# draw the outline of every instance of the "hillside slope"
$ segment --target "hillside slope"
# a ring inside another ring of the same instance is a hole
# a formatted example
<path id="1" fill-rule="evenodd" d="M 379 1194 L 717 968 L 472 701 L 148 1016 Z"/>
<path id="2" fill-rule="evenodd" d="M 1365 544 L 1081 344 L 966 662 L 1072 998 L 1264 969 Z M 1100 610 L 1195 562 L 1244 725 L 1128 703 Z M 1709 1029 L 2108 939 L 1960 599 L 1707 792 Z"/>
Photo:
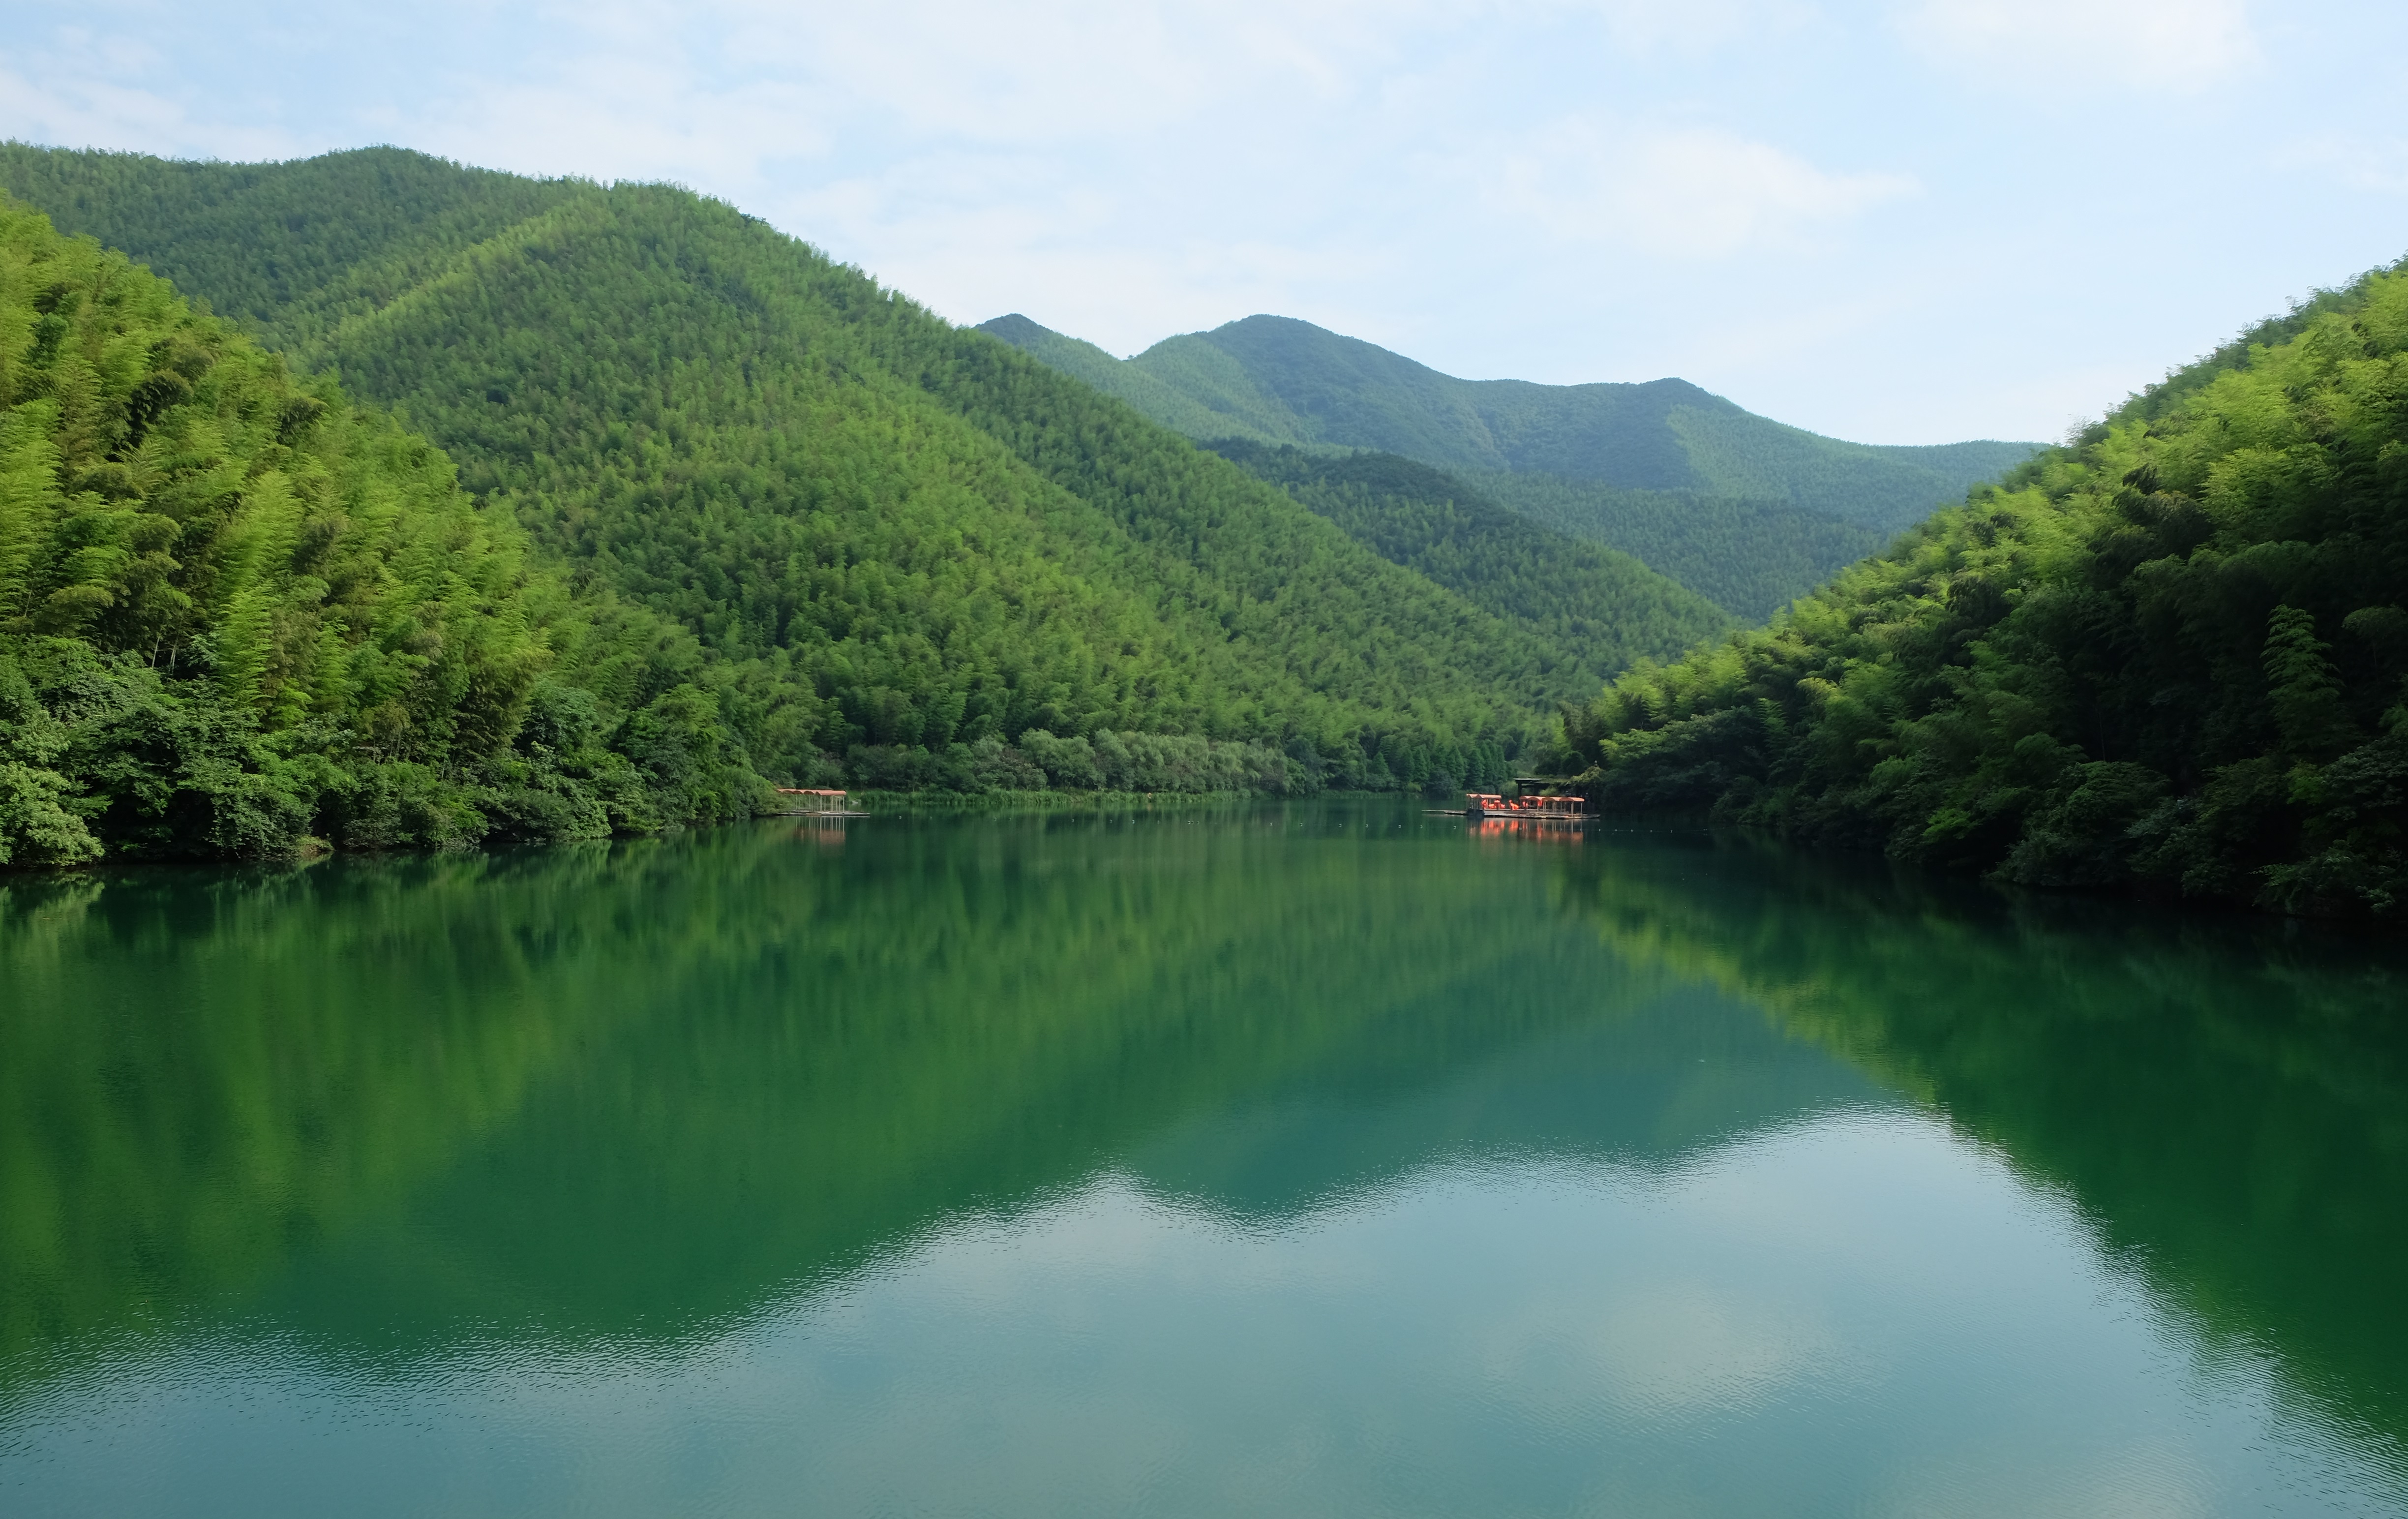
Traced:
<path id="1" fill-rule="evenodd" d="M 2408 894 L 2408 263 L 2319 297 L 2137 397 L 2079 438 L 1935 518 L 1768 627 L 1626 676 L 1569 724 L 1568 738 L 1609 805 L 1702 809 L 1828 843 L 1864 846 L 2035 885 L 2145 890 L 2229 899 L 2284 910 L 2398 918 Z"/>
<path id="2" fill-rule="evenodd" d="M 1118 403 L 983 336 L 959 330 L 754 220 L 678 190 L 521 180 L 385 149 L 274 165 L 195 165 L 12 146 L 0 150 L 0 184 L 145 262 L 359 394 L 397 407 L 458 459 L 463 483 L 520 520 L 542 555 L 691 631 L 748 695 L 732 717 L 767 774 L 805 776 L 843 755 L 854 780 L 924 777 L 922 760 L 964 744 L 1128 729 L 1265 740 L 1344 781 L 1382 783 L 1497 773 L 1555 702 L 1593 685 L 1596 666 L 1360 546 L 1285 495 Z M 1678 650 L 1691 626 L 1634 627 L 1604 662 Z"/>
<path id="3" fill-rule="evenodd" d="M 1489 473 L 1466 476 L 1468 485 L 1512 511 L 1565 535 L 1614 548 L 1711 601 L 1744 623 L 1761 623 L 1847 566 L 1885 547 L 1890 535 L 1794 505 L 1684 492 L 1641 490 L 1551 475 Z"/>
<path id="4" fill-rule="evenodd" d="M 1405 566 L 1513 624 L 1536 628 L 1548 644 L 1584 666 L 1607 664 L 1646 629 L 1687 626 L 1705 638 L 1728 626 L 1731 620 L 1717 608 L 1612 549 L 1553 530 L 1497 504 L 1443 471 L 1393 454 L 1363 452 L 1331 456 L 1240 439 L 1223 439 L 1210 447 L 1285 492 L 1390 562 Z"/>

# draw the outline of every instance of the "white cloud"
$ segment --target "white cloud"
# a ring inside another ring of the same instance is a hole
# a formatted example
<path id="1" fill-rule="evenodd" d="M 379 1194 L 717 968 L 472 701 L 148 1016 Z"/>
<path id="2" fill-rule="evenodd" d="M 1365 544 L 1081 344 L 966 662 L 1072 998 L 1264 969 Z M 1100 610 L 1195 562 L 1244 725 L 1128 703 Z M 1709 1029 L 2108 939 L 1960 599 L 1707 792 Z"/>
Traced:
<path id="1" fill-rule="evenodd" d="M 1914 0 L 1898 14 L 1899 26 L 1912 45 L 1928 56 L 2028 88 L 2063 81 L 2086 84 L 2103 79 L 2132 89 L 2186 93 L 2204 89 L 2253 63 L 2260 54 L 2243 0 Z"/>
<path id="2" fill-rule="evenodd" d="M 302 150 L 289 133 L 278 129 L 199 118 L 173 96 L 124 83 L 108 69 L 61 66 L 57 54 L 26 57 L 32 77 L 0 66 L 0 137 L 70 147 L 135 150 L 171 155 L 253 159 L 283 158 Z"/>
<path id="3" fill-rule="evenodd" d="M 1793 30 L 1814 17 L 1813 8 L 1796 0 L 1573 0 L 1567 9 L 1595 15 L 1614 46 L 1645 55 L 1660 51 L 1702 52 L 1745 38 Z"/>
<path id="4" fill-rule="evenodd" d="M 719 61 L 738 73 L 768 68 L 810 79 L 820 89 L 878 111 L 889 125 L 915 135 L 954 135 L 990 143 L 1058 141 L 1154 129 L 1237 97 L 1291 91 L 1325 100 L 1350 97 L 1367 68 L 1394 56 L 1401 42 L 1457 7 L 1442 4 L 1376 5 L 1368 0 L 1239 0 L 1211 7 L 1163 0 L 1053 0 L 1007 7 L 949 0 L 905 0 L 874 7 L 797 7 L 757 0 L 723 0 L 714 6 Z M 691 12 L 677 24 L 681 34 L 694 24 Z"/>
<path id="5" fill-rule="evenodd" d="M 1131 230 L 1146 207 L 1066 176 L 1042 158 L 965 155 L 915 161 L 907 172 L 848 179 L 766 209 L 773 221 L 836 248 L 879 248 L 874 275 L 927 302 L 948 319 L 972 322 L 1014 310 L 1122 353 L 1137 351 L 1174 331 L 1211 326 L 1250 311 L 1291 309 L 1302 289 L 1354 289 L 1396 274 L 1394 250 L 1360 251 L 1348 244 L 1245 236 L 1239 229 L 1169 236 Z"/>
<path id="6" fill-rule="evenodd" d="M 2379 138 L 2337 135 L 2308 139 L 2271 155 L 2276 167 L 2318 173 L 2349 187 L 2387 195 L 2408 195 L 2408 137 Z"/>
<path id="7" fill-rule="evenodd" d="M 1562 121 L 1498 154 L 1488 190 L 1492 202 L 1570 241 L 1613 243 L 1671 257 L 1725 257 L 1754 249 L 1795 243 L 1813 232 L 1848 221 L 1878 204 L 1916 193 L 1914 179 L 1887 172 L 1828 172 L 1783 149 L 1713 127 L 1617 129 L 1588 119 Z"/>
<path id="8" fill-rule="evenodd" d="M 539 174 L 578 173 L 604 180 L 669 179 L 721 193 L 759 193 L 767 166 L 781 161 L 822 158 L 831 150 L 834 135 L 822 102 L 806 90 L 775 79 L 721 85 L 676 60 L 631 53 L 600 53 L 566 61 L 549 77 L 497 89 L 470 86 L 403 127 L 410 145 L 471 163 Z"/>

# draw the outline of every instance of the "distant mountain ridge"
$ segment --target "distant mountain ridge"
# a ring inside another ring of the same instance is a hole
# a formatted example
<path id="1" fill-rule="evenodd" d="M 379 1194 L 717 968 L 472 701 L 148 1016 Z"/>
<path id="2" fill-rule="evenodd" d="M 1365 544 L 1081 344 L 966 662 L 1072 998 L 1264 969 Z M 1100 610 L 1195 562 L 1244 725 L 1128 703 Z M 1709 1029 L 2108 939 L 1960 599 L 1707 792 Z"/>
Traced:
<path id="1" fill-rule="evenodd" d="M 1684 380 L 1553 385 L 1513 380 L 1469 380 L 1448 376 L 1387 350 L 1290 318 L 1256 314 L 1206 332 L 1170 337 L 1126 361 L 1014 313 L 982 324 L 981 329 L 1122 399 L 1155 420 L 1197 437 L 1242 437 L 1263 442 L 1383 451 L 1473 477 L 1494 474 L 1541 475 L 1631 489 L 1689 493 L 1800 508 L 1883 534 L 1899 531 L 2032 456 L 2039 444 L 1985 440 L 1921 447 L 1866 445 L 1829 438 L 1756 415 Z"/>

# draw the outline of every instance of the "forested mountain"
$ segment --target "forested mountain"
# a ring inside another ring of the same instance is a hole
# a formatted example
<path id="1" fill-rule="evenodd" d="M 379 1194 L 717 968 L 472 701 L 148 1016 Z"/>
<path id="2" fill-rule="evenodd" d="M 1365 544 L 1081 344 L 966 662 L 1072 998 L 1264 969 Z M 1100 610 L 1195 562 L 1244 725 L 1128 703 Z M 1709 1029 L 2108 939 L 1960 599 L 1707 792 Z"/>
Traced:
<path id="1" fill-rule="evenodd" d="M 1272 745 L 1304 777 L 1370 785 L 1495 777 L 1540 729 L 1540 714 L 1635 654 L 1673 654 L 1696 634 L 1695 608 L 1658 623 L 1624 616 L 1579 659 L 1551 646 L 1535 623 L 1501 617 L 1365 549 L 1273 487 L 1009 347 L 950 324 L 758 222 L 676 189 L 525 180 L 386 149 L 256 166 L 14 147 L 0 148 L 0 185 L 153 268 L 285 352 L 297 371 L 338 375 L 349 394 L 393 406 L 453 456 L 466 490 L 525 530 L 538 562 L 564 566 L 572 589 L 642 609 L 697 643 L 734 740 L 768 778 L 952 785 L 973 774 L 1060 780 L 1020 743 L 1135 732 Z M 1109 767 L 1099 752 L 1060 760 L 1071 779 Z"/>
<path id="2" fill-rule="evenodd" d="M 1628 558 L 1742 619 L 1759 620 L 1843 566 L 1881 546 L 1883 536 L 1806 509 L 1701 496 L 1695 493 L 1645 491 L 1544 475 L 1451 475 L 1398 453 L 1274 440 L 1296 432 L 1268 417 L 1263 426 L 1220 412 L 1135 365 L 1015 315 L 990 321 L 981 329 L 1097 388 L 1297 494 L 1299 460 L 1308 456 L 1334 460 L 1360 453 L 1371 461 L 1351 479 L 1383 478 L 1421 501 L 1478 501 L 1481 507 L 1445 527 L 1455 552 L 1486 560 L 1513 559 L 1558 535 L 1621 552 L 1578 556 L 1585 566 L 1622 565 Z M 1329 512 L 1315 499 L 1297 495 L 1362 541 L 1374 518 L 1361 511 Z M 1600 585 L 1598 610 L 1627 602 L 1617 584 Z M 1497 541 L 1473 549 L 1469 536 L 1493 535 Z M 1534 524 L 1555 532 L 1533 538 L 1526 529 Z M 1609 580 L 1626 580 L 1628 569 L 1615 569 Z M 1381 545 L 1383 555 L 1408 564 Z"/>
<path id="3" fill-rule="evenodd" d="M 1673 666 L 1637 668 L 1568 723 L 1568 739 L 1609 806 L 1699 809 L 1820 842 L 1864 846 L 2031 884 L 2181 893 L 2292 911 L 2397 917 L 2408 893 L 2408 261 L 2315 299 L 2134 398 L 2096 426 L 1928 522 L 1764 629 L 1699 649 Z"/>
<path id="4" fill-rule="evenodd" d="M 983 329 L 1197 439 L 1235 437 L 1315 450 L 1365 449 L 1392 452 L 1453 471 L 1487 496 L 1567 532 L 1622 549 L 1742 617 L 1761 617 L 1926 514 L 2030 457 L 2036 445 L 1983 441 L 1928 447 L 1882 447 L 1841 442 L 1758 417 L 1681 380 L 1561 386 L 1513 380 L 1463 381 L 1368 343 L 1291 319 L 1256 315 L 1207 332 L 1172 337 L 1126 362 L 1015 314 L 986 322 Z"/>
<path id="5" fill-rule="evenodd" d="M 1553 647 L 1582 666 L 1621 666 L 1620 654 L 1654 629 L 1685 626 L 1704 638 L 1730 622 L 1717 608 L 1616 551 L 1552 530 L 1496 504 L 1444 472 L 1395 454 L 1361 452 L 1334 456 L 1232 438 L 1209 447 L 1275 485 L 1394 564 L 1405 566 L 1515 625 L 1533 627 Z"/>

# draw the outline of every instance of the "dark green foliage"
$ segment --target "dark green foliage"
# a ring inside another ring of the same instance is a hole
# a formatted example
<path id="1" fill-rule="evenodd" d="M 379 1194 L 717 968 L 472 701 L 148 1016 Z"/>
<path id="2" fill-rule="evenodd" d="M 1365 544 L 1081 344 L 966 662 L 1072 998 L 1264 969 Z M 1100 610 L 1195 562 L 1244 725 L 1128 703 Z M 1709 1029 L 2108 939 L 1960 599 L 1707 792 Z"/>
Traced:
<path id="1" fill-rule="evenodd" d="M 1467 474 L 1541 474 L 1640 490 L 1679 492 L 1788 505 L 1885 535 L 2030 457 L 2036 445 L 1983 441 L 1928 447 L 1881 447 L 1841 442 L 1763 419 L 1681 380 L 1559 386 L 1515 380 L 1468 381 L 1445 376 L 1388 351 L 1291 319 L 1255 315 L 1211 331 L 1170 337 L 1125 363 L 1014 315 L 986 323 L 984 330 L 1096 385 L 1191 436 L 1380 450 Z"/>
<path id="2" fill-rule="evenodd" d="M 1745 621 L 1760 623 L 1856 561 L 1880 550 L 1887 537 L 1878 530 L 1784 502 L 1741 499 L 1689 492 L 1641 490 L 1550 475 L 1498 473 L 1469 477 L 1477 487 L 1508 509 L 1562 533 L 1619 549 Z"/>
<path id="3" fill-rule="evenodd" d="M 2408 896 L 2408 273 L 2376 273 L 2208 373 L 2186 369 L 2084 435 L 1921 527 L 1763 630 L 1696 651 L 1674 666 L 1636 669 L 1568 721 L 1567 738 L 1608 804 L 1694 809 L 2036 885 L 2132 888 L 2240 900 L 2296 913 L 2395 915 Z"/>
<path id="4" fill-rule="evenodd" d="M 268 857 L 294 853 L 316 833 L 356 847 L 466 845 L 489 837 L 573 837 L 753 811 L 765 788 L 713 724 L 714 695 L 674 678 L 701 662 L 690 641 L 603 607 L 579 614 L 553 582 L 523 567 L 520 533 L 459 491 L 447 458 L 327 385 L 296 389 L 281 364 L 216 320 L 194 315 L 163 281 L 87 242 L 60 238 L 40 216 L 0 200 L 0 865 L 70 864 L 116 855 Z M 710 785 L 641 769 L 644 716 L 666 702 L 699 715 L 683 736 L 706 751 Z M 623 724 L 591 694 L 547 682 L 583 666 L 630 676 L 619 684 L 652 703 Z M 536 753 L 527 717 L 566 701 L 587 714 L 573 743 Z"/>
<path id="5" fill-rule="evenodd" d="M 1555 532 L 1498 505 L 1447 473 L 1394 454 L 1371 453 L 1329 456 L 1238 439 L 1223 439 L 1207 446 L 1276 485 L 1388 561 L 1410 567 L 1512 624 L 1526 628 L 1580 668 L 1616 673 L 1640 657 L 1662 657 L 1728 624 L 1719 610 L 1624 554 Z"/>
<path id="6" fill-rule="evenodd" d="M 1363 549 L 1274 489 L 1091 389 L 980 335 L 958 330 L 753 220 L 677 190 L 519 181 L 385 149 L 267 167 L 169 165 L 136 156 L 0 150 L 0 180 L 182 281 L 359 394 L 398 407 L 458 461 L 463 484 L 523 524 L 539 552 L 610 609 L 594 651 L 564 650 L 578 681 L 618 709 L 638 712 L 668 687 L 639 630 L 618 626 L 638 607 L 699 640 L 718 718 L 763 773 L 784 781 L 883 778 L 896 768 L 954 783 L 953 750 L 1027 734 L 1164 733 L 1270 746 L 1308 773 L 1380 785 L 1453 774 L 1523 750 L 1547 709 L 1591 681 L 1535 634 Z M 682 762 L 645 760 L 643 774 L 668 795 L 715 798 L 724 788 L 685 781 Z M 1631 629 L 1633 647 L 1670 647 L 1691 624 Z"/>

